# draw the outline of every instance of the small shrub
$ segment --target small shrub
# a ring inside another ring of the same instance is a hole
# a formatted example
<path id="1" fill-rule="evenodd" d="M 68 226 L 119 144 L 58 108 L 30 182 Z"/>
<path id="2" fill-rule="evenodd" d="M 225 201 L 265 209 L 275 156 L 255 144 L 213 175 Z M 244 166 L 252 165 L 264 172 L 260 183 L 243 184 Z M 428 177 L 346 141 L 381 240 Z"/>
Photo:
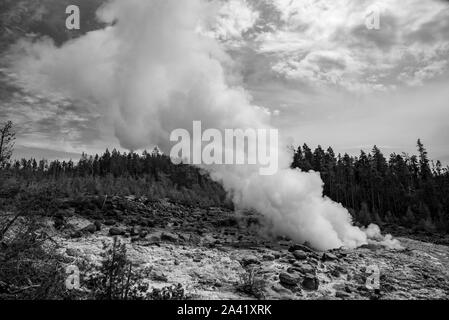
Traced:
<path id="1" fill-rule="evenodd" d="M 103 260 L 101 266 L 88 277 L 86 283 L 87 288 L 91 293 L 89 298 L 100 300 L 140 300 L 146 298 L 146 294 L 149 288 L 148 284 L 143 281 L 145 275 L 149 274 L 149 270 L 145 270 L 138 272 L 135 271 L 132 264 L 127 257 L 126 245 L 121 243 L 116 237 L 111 245 L 104 244 Z"/>
<path id="2" fill-rule="evenodd" d="M 240 283 L 238 287 L 238 290 L 244 293 L 254 297 L 258 299 L 264 299 L 264 289 L 266 285 L 266 281 L 260 273 L 258 269 L 254 267 L 247 268 L 245 273 L 240 274 Z"/>
<path id="3" fill-rule="evenodd" d="M 55 253 L 57 247 L 48 245 L 48 237 L 39 231 L 35 221 L 28 218 L 25 222 L 21 221 L 21 226 L 15 226 L 14 234 L 8 236 L 0 245 L 0 300 L 4 299 L 21 300 L 44 300 L 63 299 L 70 298 L 71 294 L 66 289 L 64 285 L 65 275 L 63 267 L 63 257 Z"/>
<path id="4" fill-rule="evenodd" d="M 165 287 L 161 289 L 153 288 L 152 292 L 150 293 L 148 298 L 152 300 L 186 300 L 187 298 L 185 294 L 185 291 L 181 284 L 177 284 L 179 285 L 174 285 Z"/>

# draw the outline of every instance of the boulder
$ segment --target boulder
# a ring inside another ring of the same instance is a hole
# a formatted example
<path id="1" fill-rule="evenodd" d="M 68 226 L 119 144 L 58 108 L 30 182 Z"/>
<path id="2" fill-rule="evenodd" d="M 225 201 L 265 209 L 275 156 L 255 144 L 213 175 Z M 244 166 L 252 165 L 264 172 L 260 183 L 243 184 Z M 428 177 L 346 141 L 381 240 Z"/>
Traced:
<path id="1" fill-rule="evenodd" d="M 107 226 L 111 226 L 115 225 L 116 222 L 114 220 L 110 219 L 107 220 L 103 223 Z"/>
<path id="2" fill-rule="evenodd" d="M 275 295 L 272 297 L 276 299 L 287 300 L 291 300 L 292 298 L 293 293 L 287 285 L 287 287 L 279 283 L 274 283 L 270 288 Z"/>
<path id="3" fill-rule="evenodd" d="M 141 230 L 139 229 L 141 228 L 138 228 L 134 227 L 130 229 L 130 234 L 133 238 L 133 236 L 137 236 L 139 235 Z"/>
<path id="4" fill-rule="evenodd" d="M 296 286 L 300 282 L 300 278 L 299 275 L 295 274 L 291 274 L 284 272 L 282 272 L 279 276 L 280 283 L 284 285 L 291 286 Z"/>
<path id="5" fill-rule="evenodd" d="M 122 216 L 122 211 L 115 209 L 110 213 L 111 216 L 115 216 L 118 217 Z"/>
<path id="6" fill-rule="evenodd" d="M 302 282 L 302 285 L 304 289 L 309 290 L 318 290 L 319 286 L 319 281 L 317 277 L 315 275 L 311 274 L 306 274 Z"/>
<path id="7" fill-rule="evenodd" d="M 92 234 L 96 232 L 97 230 L 97 226 L 96 228 L 95 224 L 91 224 L 87 226 L 80 231 L 83 233 L 90 233 Z"/>
<path id="8" fill-rule="evenodd" d="M 276 259 L 274 255 L 270 254 L 267 254 L 263 255 L 263 260 L 266 261 L 274 261 Z"/>
<path id="9" fill-rule="evenodd" d="M 155 235 L 150 235 L 152 236 L 149 236 L 147 241 L 145 243 L 146 246 L 151 246 L 155 245 L 156 246 L 160 246 L 160 242 L 161 240 L 159 236 Z"/>
<path id="10" fill-rule="evenodd" d="M 306 260 L 308 257 L 307 253 L 303 252 L 305 251 L 300 250 L 296 250 L 293 252 L 293 256 L 298 260 Z"/>
<path id="11" fill-rule="evenodd" d="M 172 233 L 165 232 L 161 234 L 161 239 L 162 241 L 173 242 L 178 242 L 179 238 L 178 236 Z"/>
<path id="12" fill-rule="evenodd" d="M 253 256 L 249 256 L 242 258 L 240 262 L 243 267 L 244 267 L 255 264 L 255 265 L 259 265 L 260 263 L 260 262 L 257 257 Z"/>
<path id="13" fill-rule="evenodd" d="M 146 230 L 140 230 L 139 235 L 139 237 L 143 239 L 144 238 L 148 235 L 148 231 Z"/>
<path id="14" fill-rule="evenodd" d="M 71 257 L 77 257 L 81 255 L 80 250 L 73 248 L 67 248 L 65 251 L 66 255 L 70 256 Z"/>
<path id="15" fill-rule="evenodd" d="M 335 254 L 328 252 L 327 252 L 322 255 L 322 261 L 324 262 L 329 261 L 333 261 L 338 260 L 338 258 Z"/>
<path id="16" fill-rule="evenodd" d="M 109 229 L 109 235 L 112 236 L 124 236 L 126 233 L 126 231 L 120 228 L 113 227 Z"/>
<path id="17" fill-rule="evenodd" d="M 155 281 L 162 282 L 167 282 L 168 280 L 167 276 L 162 273 L 163 272 L 158 271 L 154 271 L 151 275 L 151 279 Z"/>
<path id="18" fill-rule="evenodd" d="M 76 231 L 69 236 L 74 239 L 79 238 L 83 237 L 82 236 L 82 233 L 80 231 Z"/>
<path id="19" fill-rule="evenodd" d="M 311 265 L 306 263 L 296 262 L 294 263 L 293 264 L 293 269 L 303 274 L 314 274 L 315 272 L 315 268 Z"/>
<path id="20" fill-rule="evenodd" d="M 299 250 L 309 253 L 311 253 L 315 251 L 311 248 L 305 245 L 301 244 L 295 244 L 291 246 L 290 245 L 289 252 L 293 252 Z"/>

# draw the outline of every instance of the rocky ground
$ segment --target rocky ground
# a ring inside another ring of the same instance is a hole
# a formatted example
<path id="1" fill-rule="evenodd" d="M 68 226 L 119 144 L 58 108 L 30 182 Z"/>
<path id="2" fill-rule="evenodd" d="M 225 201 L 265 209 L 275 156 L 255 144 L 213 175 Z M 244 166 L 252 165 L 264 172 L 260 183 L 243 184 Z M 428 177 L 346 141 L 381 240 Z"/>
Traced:
<path id="1" fill-rule="evenodd" d="M 139 268 L 150 268 L 151 272 L 147 280 L 152 288 L 160 288 L 179 283 L 184 287 L 188 296 L 193 299 L 412 299 L 447 299 L 449 295 L 449 247 L 405 238 L 399 238 L 405 250 L 391 250 L 375 245 L 368 245 L 354 250 L 340 249 L 327 252 L 318 252 L 303 244 L 296 244 L 287 239 L 270 237 L 264 232 L 263 223 L 258 215 L 250 212 L 238 213 L 221 208 L 201 208 L 184 206 L 164 201 L 150 201 L 133 197 L 121 198 L 90 197 L 76 200 L 65 200 L 58 215 L 46 220 L 45 225 L 53 239 L 59 244 L 60 252 L 67 257 L 67 264 L 99 263 L 104 241 L 111 242 L 114 235 L 126 243 L 129 257 Z M 370 287 L 370 279 L 374 279 L 377 269 L 380 275 L 380 288 Z"/>

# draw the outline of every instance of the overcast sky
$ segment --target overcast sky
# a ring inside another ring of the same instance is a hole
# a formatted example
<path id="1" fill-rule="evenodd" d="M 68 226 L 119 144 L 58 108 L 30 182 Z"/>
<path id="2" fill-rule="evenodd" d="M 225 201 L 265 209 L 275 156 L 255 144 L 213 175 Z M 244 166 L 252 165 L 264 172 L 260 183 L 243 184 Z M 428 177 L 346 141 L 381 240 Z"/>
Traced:
<path id="1" fill-rule="evenodd" d="M 449 2 L 426 0 L 385 0 L 381 1 L 343 0 L 231 0 L 223 3 L 219 18 L 199 30 L 207 36 L 217 38 L 234 60 L 233 67 L 242 78 L 235 80 L 251 94 L 254 104 L 269 109 L 273 115 L 273 124 L 299 144 L 331 146 L 338 152 L 358 153 L 360 149 L 370 149 L 376 143 L 387 155 L 392 152 L 415 152 L 416 139 L 421 138 L 429 150 L 431 157 L 449 163 Z M 85 101 L 66 101 L 59 98 L 52 99 L 9 87 L 15 75 L 3 68 L 1 72 L 9 76 L 7 80 L 0 80 L 0 119 L 11 119 L 19 125 L 17 157 L 21 155 L 52 158 L 65 156 L 69 158 L 83 151 L 92 153 L 120 145 L 113 134 L 109 134 L 100 116 L 93 111 Z M 367 10 L 374 3 L 380 10 L 380 30 L 370 30 L 365 26 Z"/>

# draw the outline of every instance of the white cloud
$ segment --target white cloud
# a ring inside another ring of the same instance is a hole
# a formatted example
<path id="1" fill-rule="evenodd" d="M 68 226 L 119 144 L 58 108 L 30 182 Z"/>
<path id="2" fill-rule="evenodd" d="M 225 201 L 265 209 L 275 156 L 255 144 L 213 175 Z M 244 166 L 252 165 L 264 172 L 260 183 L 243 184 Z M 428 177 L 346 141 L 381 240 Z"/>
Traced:
<path id="1" fill-rule="evenodd" d="M 436 131 L 431 134 L 422 128 L 437 128 L 444 138 L 449 137 L 443 123 L 445 113 L 433 100 L 435 93 L 429 95 L 429 86 L 436 84 L 447 84 L 449 73 L 449 3 L 435 0 L 422 1 L 418 0 L 381 0 L 377 1 L 361 0 L 218 0 L 207 3 L 215 3 L 214 14 L 209 14 L 201 31 L 220 41 L 226 51 L 211 49 L 222 60 L 231 61 L 232 71 L 241 71 L 241 77 L 225 69 L 226 76 L 235 76 L 236 83 L 248 89 L 254 97 L 254 104 L 270 109 L 280 127 L 307 126 L 296 133 L 301 139 L 337 145 L 341 141 L 347 145 L 378 143 L 391 144 L 389 140 L 395 138 L 394 145 L 403 147 L 405 142 L 413 144 L 418 135 L 432 141 L 433 134 L 441 149 L 447 149 L 447 142 L 440 141 Z M 115 52 L 114 41 L 107 41 L 112 35 L 105 31 L 92 33 L 75 43 L 90 53 L 88 70 L 75 89 L 89 92 L 94 87 L 96 96 L 109 96 L 111 88 L 105 80 L 95 86 L 92 81 L 98 78 L 109 79 L 106 62 L 112 57 L 103 57 L 103 53 Z M 33 56 L 47 47 L 51 48 L 44 58 L 36 56 L 48 73 L 54 72 L 55 65 L 67 66 L 50 86 L 60 90 L 73 80 L 71 75 L 79 75 L 80 60 L 87 58 L 75 53 L 73 44 L 64 47 L 67 59 L 63 61 L 55 59 L 57 52 L 50 45 L 39 48 L 39 42 L 28 53 Z M 411 125 L 402 126 L 397 135 L 394 124 L 387 121 L 393 112 L 395 121 L 400 122 L 400 114 L 395 111 L 399 107 L 403 113 L 414 112 L 420 106 L 412 100 L 408 109 L 397 106 L 407 104 L 410 95 L 404 93 L 397 105 L 386 98 L 380 102 L 388 106 L 382 109 L 370 102 L 376 95 L 401 93 L 409 87 L 420 96 L 420 103 L 436 116 L 430 119 L 421 115 L 407 120 Z M 28 108 L 34 103 L 25 102 L 13 112 L 7 112 L 15 119 L 25 119 L 31 130 L 43 131 L 33 126 L 27 115 L 34 116 L 44 124 L 48 117 L 61 117 L 56 126 L 63 131 L 70 126 L 78 133 L 82 122 L 75 114 L 57 114 L 51 104 L 46 110 Z M 381 30 L 368 30 L 365 25 L 365 10 L 374 3 L 381 9 Z M 372 128 L 371 110 L 378 110 L 378 123 L 390 123 L 379 132 Z M 129 42 L 141 32 L 148 19 L 138 16 L 142 23 L 129 30 Z M 78 136 L 73 133 L 69 141 L 82 140 L 87 146 L 93 135 Z M 353 141 L 354 131 L 365 129 L 369 132 L 358 141 Z M 35 66 L 24 61 L 23 69 L 36 74 Z M 327 119 L 337 119 L 341 121 L 329 130 Z M 125 112 L 125 116 L 140 123 L 140 117 L 135 119 Z M 426 132 L 415 133 L 417 126 Z M 338 114 L 344 114 L 346 118 L 338 118 Z M 161 28 L 155 24 L 150 27 L 156 29 Z M 356 109 L 359 117 L 352 116 Z M 35 86 L 43 82 L 36 79 Z M 339 140 L 331 140 L 338 135 Z M 151 54 L 158 50 L 152 48 Z M 173 50 L 167 50 L 169 56 Z M 362 124 L 354 125 L 359 120 Z"/>
<path id="2" fill-rule="evenodd" d="M 290 81 L 307 81 L 310 86 L 336 85 L 351 91 L 359 89 L 363 91 L 390 90 L 403 85 L 416 85 L 437 75 L 435 61 L 440 61 L 438 67 L 447 68 L 446 61 L 449 55 L 449 6 L 443 2 L 410 0 L 399 2 L 393 0 L 367 1 L 346 0 L 342 1 L 310 0 L 301 1 L 281 0 L 269 0 L 280 14 L 281 21 L 274 30 L 261 32 L 256 37 L 258 54 L 270 57 L 273 72 L 284 77 Z M 365 25 L 366 9 L 375 4 L 380 10 L 381 30 L 369 30 Z M 336 61 L 335 69 L 329 70 L 329 59 Z M 404 72 L 417 79 L 410 79 L 400 75 Z M 406 71 L 412 69 L 412 74 Z"/>
<path id="3" fill-rule="evenodd" d="M 405 71 L 400 74 L 398 78 L 410 86 L 422 86 L 425 82 L 427 80 L 435 78 L 437 76 L 442 74 L 448 65 L 448 60 L 438 60 L 440 61 L 435 61 L 420 68 L 410 68 L 413 69 L 409 72 Z"/>
<path id="4" fill-rule="evenodd" d="M 247 2 L 246 0 L 229 0 L 220 6 L 217 13 L 217 17 L 213 22 L 213 26 L 206 26 L 206 28 L 210 28 L 209 34 L 215 38 L 227 42 L 237 42 L 243 39 L 243 34 L 254 26 L 254 25 L 259 18 L 259 13 L 253 10 Z"/>

